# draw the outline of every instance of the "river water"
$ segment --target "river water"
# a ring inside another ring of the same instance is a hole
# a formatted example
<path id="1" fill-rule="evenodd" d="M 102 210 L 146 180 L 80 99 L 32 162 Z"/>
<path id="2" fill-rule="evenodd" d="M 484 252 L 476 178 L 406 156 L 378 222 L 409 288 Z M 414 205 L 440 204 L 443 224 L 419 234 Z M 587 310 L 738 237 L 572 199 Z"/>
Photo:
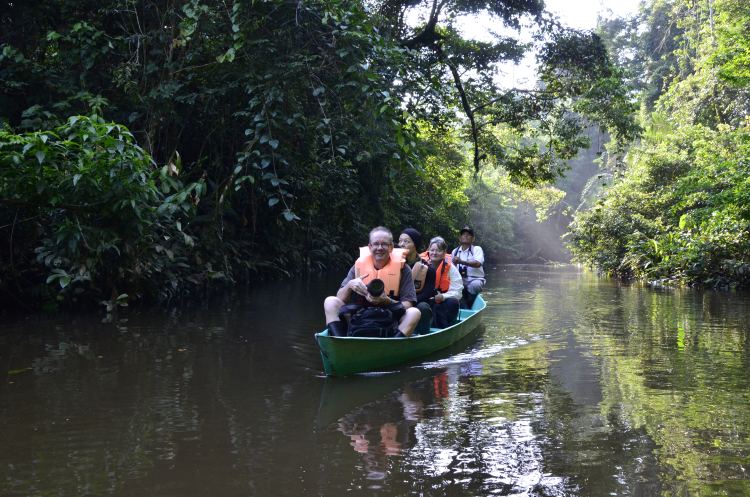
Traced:
<path id="1" fill-rule="evenodd" d="M 323 326 L 321 303 L 325 295 L 334 291 L 340 279 L 283 282 L 188 309 L 123 313 L 112 323 L 103 323 L 100 315 L 15 318 L 0 324 L 0 496 L 310 496 L 368 495 L 481 496 L 669 496 L 750 495 L 750 296 L 743 294 L 676 290 L 668 291 L 621 285 L 569 267 L 507 266 L 490 271 L 483 324 L 477 333 L 443 353 L 389 373 L 326 379 L 312 333 Z"/>

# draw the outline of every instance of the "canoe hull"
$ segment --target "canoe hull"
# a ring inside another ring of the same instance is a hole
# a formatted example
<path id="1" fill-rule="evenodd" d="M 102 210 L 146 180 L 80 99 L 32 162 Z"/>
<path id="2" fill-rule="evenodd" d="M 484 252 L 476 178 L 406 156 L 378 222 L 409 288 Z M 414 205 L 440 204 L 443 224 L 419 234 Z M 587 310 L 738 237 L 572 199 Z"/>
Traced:
<path id="1" fill-rule="evenodd" d="M 463 338 L 475 330 L 481 322 L 481 314 L 486 305 L 480 294 L 476 299 L 472 309 L 460 309 L 460 320 L 455 324 L 445 329 L 432 331 L 430 334 L 401 338 L 331 337 L 327 329 L 315 335 L 322 357 L 325 373 L 332 376 L 345 376 L 358 373 L 384 370 L 423 357 L 447 347 Z"/>

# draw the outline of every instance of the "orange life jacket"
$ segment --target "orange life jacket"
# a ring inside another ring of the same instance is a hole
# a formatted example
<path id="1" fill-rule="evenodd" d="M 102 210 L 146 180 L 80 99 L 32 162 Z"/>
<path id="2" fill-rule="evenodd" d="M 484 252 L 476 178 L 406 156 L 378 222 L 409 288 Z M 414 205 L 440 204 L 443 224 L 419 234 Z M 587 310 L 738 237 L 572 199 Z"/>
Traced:
<path id="1" fill-rule="evenodd" d="M 384 283 L 385 288 L 384 294 L 396 299 L 399 295 L 401 270 L 405 262 L 403 254 L 404 250 L 400 248 L 395 248 L 391 251 L 389 263 L 379 270 L 375 268 L 373 259 L 368 246 L 360 247 L 360 256 L 355 262 L 355 277 L 361 279 L 365 285 L 374 279 L 381 279 Z"/>
<path id="2" fill-rule="evenodd" d="M 435 289 L 436 289 L 443 293 L 447 292 L 450 287 L 450 268 L 452 257 L 450 254 L 446 254 L 444 259 L 435 269 L 436 273 L 435 284 Z M 420 256 L 423 260 L 429 260 L 429 253 L 426 251 L 420 254 Z"/>

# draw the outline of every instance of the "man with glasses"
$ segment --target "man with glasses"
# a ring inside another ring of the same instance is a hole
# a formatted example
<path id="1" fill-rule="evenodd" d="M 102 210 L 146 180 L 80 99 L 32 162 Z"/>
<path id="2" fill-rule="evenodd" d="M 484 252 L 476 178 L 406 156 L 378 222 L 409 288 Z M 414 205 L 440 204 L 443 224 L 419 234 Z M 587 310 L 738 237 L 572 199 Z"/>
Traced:
<path id="1" fill-rule="evenodd" d="M 372 307 L 384 309 L 398 309 L 394 332 L 396 337 L 407 337 L 411 335 L 420 318 L 420 312 L 415 306 L 417 299 L 410 268 L 404 261 L 401 248 L 394 252 L 393 235 L 389 229 L 379 226 L 370 231 L 368 246 L 361 249 L 360 256 L 349 271 L 336 295 L 327 297 L 324 304 L 327 326 L 332 336 L 347 336 L 346 324 L 342 322 L 339 314 L 345 304 L 359 303 L 358 307 Z M 381 293 L 374 294 L 372 280 L 380 280 L 383 284 Z"/>

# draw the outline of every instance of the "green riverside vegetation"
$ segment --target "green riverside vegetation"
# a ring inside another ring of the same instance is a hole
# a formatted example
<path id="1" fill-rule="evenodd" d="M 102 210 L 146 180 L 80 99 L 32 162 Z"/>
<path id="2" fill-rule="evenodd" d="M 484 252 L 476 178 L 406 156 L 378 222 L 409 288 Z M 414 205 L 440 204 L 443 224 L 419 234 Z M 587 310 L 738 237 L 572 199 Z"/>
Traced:
<path id="1" fill-rule="evenodd" d="M 623 157 L 613 154 L 603 163 L 612 179 L 591 208 L 576 213 L 568 242 L 577 259 L 607 274 L 650 281 L 658 285 L 693 285 L 724 288 L 747 288 L 750 284 L 750 71 L 750 4 L 737 0 L 719 0 L 700 3 L 676 0 L 648 2 L 635 19 L 603 22 L 601 32 L 639 89 L 644 136 Z"/>
<path id="2" fill-rule="evenodd" d="M 29 308 L 104 304 L 109 308 L 135 301 L 165 302 L 266 275 L 345 268 L 372 225 L 409 226 L 451 238 L 465 221 L 474 224 L 488 253 L 502 260 L 521 260 L 539 252 L 532 239 L 565 223 L 568 211 L 576 210 L 566 239 L 575 259 L 609 275 L 659 284 L 747 287 L 750 282 L 750 91 L 750 7 L 741 0 L 651 0 L 633 18 L 602 20 L 596 34 L 566 29 L 544 14 L 542 2 L 374 2 L 327 0 L 296 5 L 284 2 L 48 1 L 5 3 L 0 19 L 0 299 L 3 307 Z M 535 36 L 531 44 L 509 34 L 484 43 L 467 38 L 455 27 L 461 14 L 492 15 L 510 30 L 530 30 Z M 518 61 L 530 50 L 537 54 L 539 85 L 533 89 L 507 88 L 495 75 L 495 64 Z M 591 144 L 595 125 L 613 137 L 585 188 L 575 184 L 591 158 L 577 153 Z M 404 21 L 422 6 L 421 21 Z M 543 228 L 528 226 L 547 217 Z M 572 166 L 572 178 L 559 179 Z"/>

